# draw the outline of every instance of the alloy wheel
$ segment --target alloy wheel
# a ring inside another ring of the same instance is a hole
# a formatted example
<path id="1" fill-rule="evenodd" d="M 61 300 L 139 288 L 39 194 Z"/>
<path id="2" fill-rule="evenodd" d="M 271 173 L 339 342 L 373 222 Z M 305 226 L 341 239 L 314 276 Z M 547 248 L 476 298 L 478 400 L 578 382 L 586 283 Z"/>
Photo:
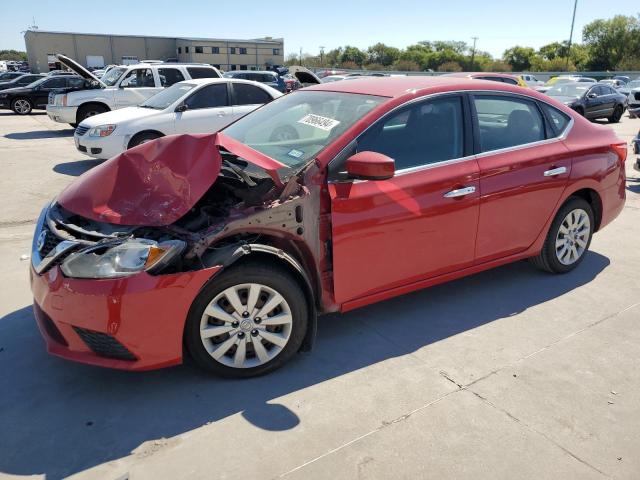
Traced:
<path id="1" fill-rule="evenodd" d="M 200 322 L 200 337 L 204 347 L 211 357 L 218 362 L 233 368 L 250 368 L 260 366 L 274 359 L 286 346 L 291 335 L 293 320 L 291 309 L 282 295 L 272 288 L 265 285 L 254 283 L 233 285 L 216 295 L 205 309 Z"/>
<path id="2" fill-rule="evenodd" d="M 14 102 L 14 107 L 15 111 L 19 114 L 28 114 L 31 110 L 31 106 L 28 100 L 24 99 L 19 99 Z"/>
<path id="3" fill-rule="evenodd" d="M 569 212 L 561 223 L 556 236 L 555 250 L 557 259 L 564 265 L 571 265 L 581 258 L 587 248 L 589 240 L 591 228 L 590 218 L 586 211 L 579 209 L 574 209 Z"/>

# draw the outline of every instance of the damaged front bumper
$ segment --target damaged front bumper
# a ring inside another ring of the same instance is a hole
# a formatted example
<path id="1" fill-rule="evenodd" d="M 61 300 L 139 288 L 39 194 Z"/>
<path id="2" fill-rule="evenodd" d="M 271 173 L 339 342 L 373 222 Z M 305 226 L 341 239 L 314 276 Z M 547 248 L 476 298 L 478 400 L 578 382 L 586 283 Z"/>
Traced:
<path id="1" fill-rule="evenodd" d="M 222 267 L 216 266 L 195 271 L 158 275 L 141 272 L 124 278 L 104 279 L 78 279 L 65 277 L 60 266 L 65 256 L 80 246 L 77 242 L 59 239 L 47 229 L 46 208 L 38 221 L 34 238 L 30 279 L 34 300 L 34 313 L 39 328 L 45 340 L 49 353 L 74 361 L 106 367 L 128 370 L 147 370 L 181 363 L 183 329 L 190 306 L 200 290 Z"/>

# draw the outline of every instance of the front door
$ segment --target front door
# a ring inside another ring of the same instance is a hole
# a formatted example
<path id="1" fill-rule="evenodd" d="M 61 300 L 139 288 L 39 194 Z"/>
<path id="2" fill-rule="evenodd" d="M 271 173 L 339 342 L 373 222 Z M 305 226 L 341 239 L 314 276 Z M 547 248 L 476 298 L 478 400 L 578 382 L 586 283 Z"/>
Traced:
<path id="1" fill-rule="evenodd" d="M 175 112 L 175 133 L 212 133 L 217 131 L 230 123 L 233 119 L 233 113 L 232 109 L 229 105 L 229 97 L 226 83 L 214 83 L 198 89 L 185 99 L 184 104 L 187 108 L 184 112 Z"/>
<path id="2" fill-rule="evenodd" d="M 412 284 L 421 280 L 465 268 L 473 264 L 479 205 L 479 169 L 474 157 L 468 155 L 470 149 L 463 99 L 460 95 L 446 95 L 408 106 L 384 117 L 360 136 L 353 151 L 375 151 L 393 158 L 396 163 L 396 174 L 392 179 L 379 181 L 346 179 L 339 165 L 331 165 L 329 188 L 331 203 L 334 291 L 336 302 L 340 304 Z"/>
<path id="3" fill-rule="evenodd" d="M 115 93 L 115 105 L 116 109 L 125 107 L 138 105 L 163 89 L 155 85 L 159 85 L 154 77 L 153 71 L 149 68 L 141 68 L 131 70 L 123 77 L 118 86 L 118 90 Z"/>
<path id="4" fill-rule="evenodd" d="M 534 101 L 506 94 L 474 95 L 474 103 L 477 114 L 477 126 L 481 151 L 478 156 L 480 171 L 480 209 L 476 253 L 476 262 L 481 263 L 523 251 L 533 244 L 553 212 L 569 178 L 571 166 L 571 153 L 559 139 L 552 139 L 560 133 L 557 126 L 553 131 L 551 125 L 546 125 L 540 108 L 552 108 L 559 124 L 567 116 L 549 106 L 539 106 Z M 569 121 L 565 119 L 563 124 L 565 129 Z"/>
<path id="5" fill-rule="evenodd" d="M 44 108 L 48 103 L 48 97 L 50 92 L 57 89 L 63 88 L 66 86 L 66 82 L 64 76 L 56 76 L 48 79 L 41 84 L 40 84 L 38 89 L 34 91 L 33 97 L 35 101 L 34 102 L 34 106 L 37 108 Z"/>

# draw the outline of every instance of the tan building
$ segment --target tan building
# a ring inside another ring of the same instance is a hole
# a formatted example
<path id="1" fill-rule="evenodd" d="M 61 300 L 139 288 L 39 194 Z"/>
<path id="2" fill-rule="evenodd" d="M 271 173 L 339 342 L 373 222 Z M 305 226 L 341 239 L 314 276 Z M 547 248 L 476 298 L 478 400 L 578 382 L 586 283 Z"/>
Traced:
<path id="1" fill-rule="evenodd" d="M 96 34 L 34 30 L 26 30 L 25 35 L 25 43 L 29 64 L 33 72 L 38 73 L 60 68 L 55 62 L 54 54 L 59 53 L 65 54 L 85 66 L 99 68 L 111 64 L 127 64 L 145 60 L 164 60 L 173 59 L 182 62 L 194 62 L 211 64 L 223 70 L 261 70 L 271 65 L 282 65 L 284 61 L 284 42 L 282 38 L 266 38 L 244 40 L 230 39 L 191 38 Z"/>

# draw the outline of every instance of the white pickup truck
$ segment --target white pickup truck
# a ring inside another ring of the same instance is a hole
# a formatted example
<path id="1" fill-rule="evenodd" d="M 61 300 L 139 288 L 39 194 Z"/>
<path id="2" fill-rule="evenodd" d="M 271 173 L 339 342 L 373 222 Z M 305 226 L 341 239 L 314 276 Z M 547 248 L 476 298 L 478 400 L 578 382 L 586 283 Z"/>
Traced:
<path id="1" fill-rule="evenodd" d="M 115 66 L 99 79 L 71 58 L 57 54 L 58 61 L 88 80 L 94 88 L 69 92 L 63 92 L 50 96 L 47 111 L 48 117 L 57 122 L 70 124 L 74 127 L 86 118 L 105 112 L 139 104 L 163 89 L 183 80 L 202 78 L 220 78 L 221 74 L 215 67 L 205 64 L 155 63 L 141 64 Z"/>

